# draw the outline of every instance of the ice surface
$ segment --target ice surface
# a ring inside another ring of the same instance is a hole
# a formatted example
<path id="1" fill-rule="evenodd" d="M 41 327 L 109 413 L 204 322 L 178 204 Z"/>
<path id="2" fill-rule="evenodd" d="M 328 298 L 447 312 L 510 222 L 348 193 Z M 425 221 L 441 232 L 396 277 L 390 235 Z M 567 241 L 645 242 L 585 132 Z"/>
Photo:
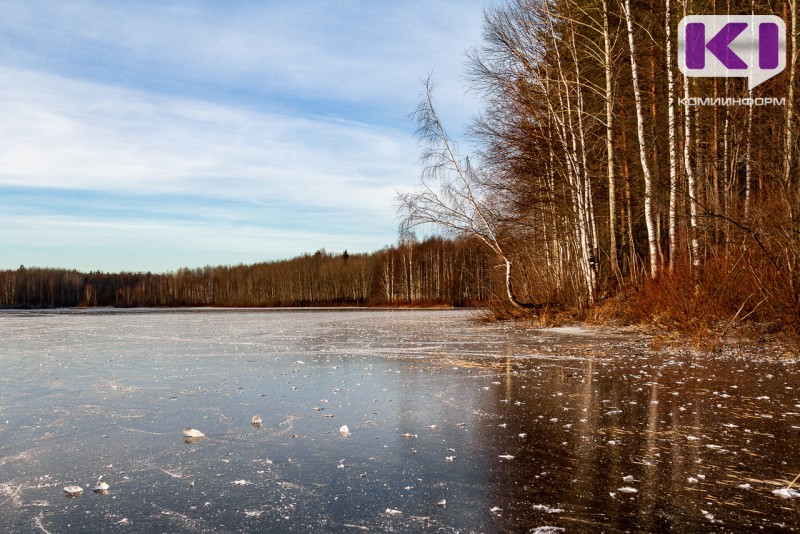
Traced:
<path id="1" fill-rule="evenodd" d="M 0 523 L 5 531 L 101 531 L 114 524 L 119 530 L 176 532 L 279 531 L 318 532 L 360 531 L 525 532 L 709 531 L 711 524 L 746 532 L 800 524 L 797 489 L 785 487 L 800 470 L 800 374 L 795 361 L 680 351 L 654 353 L 641 335 L 597 330 L 539 329 L 517 324 L 472 322 L 468 311 L 243 311 L 93 310 L 88 311 L 0 313 Z M 88 491 L 76 498 L 65 498 L 65 486 L 93 487 L 101 473 L 110 486 L 105 495 Z M 200 429 L 206 437 L 184 443 L 182 428 Z M 260 414 L 261 425 L 251 425 L 253 414 Z"/>

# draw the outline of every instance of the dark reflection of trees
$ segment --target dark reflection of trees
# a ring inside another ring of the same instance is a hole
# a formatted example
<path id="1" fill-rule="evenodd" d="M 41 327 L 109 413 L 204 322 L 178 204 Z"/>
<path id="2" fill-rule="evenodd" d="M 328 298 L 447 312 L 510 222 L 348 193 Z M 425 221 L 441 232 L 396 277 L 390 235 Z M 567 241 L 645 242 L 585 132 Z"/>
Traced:
<path id="1" fill-rule="evenodd" d="M 725 525 L 746 528 L 775 523 L 797 524 L 800 513 L 771 496 L 771 490 L 789 483 L 800 470 L 800 460 L 797 456 L 799 431 L 779 420 L 796 405 L 800 383 L 795 375 L 773 368 L 770 381 L 728 363 L 689 357 L 668 362 L 668 357 L 633 355 L 626 358 L 546 359 L 520 360 L 507 357 L 500 373 L 501 384 L 486 411 L 501 414 L 508 428 L 498 428 L 499 419 L 485 422 L 481 445 L 489 461 L 488 506 L 500 506 L 504 511 L 497 524 L 514 531 L 544 525 L 557 525 L 572 530 L 648 531 L 713 529 Z M 765 481 L 748 495 L 737 486 L 753 478 Z M 552 514 L 536 505 L 563 509 L 564 513 Z M 512 462 L 498 458 L 499 454 L 514 454 Z M 619 491 L 623 487 L 635 488 L 636 494 Z M 783 408 L 775 400 L 785 394 Z"/>

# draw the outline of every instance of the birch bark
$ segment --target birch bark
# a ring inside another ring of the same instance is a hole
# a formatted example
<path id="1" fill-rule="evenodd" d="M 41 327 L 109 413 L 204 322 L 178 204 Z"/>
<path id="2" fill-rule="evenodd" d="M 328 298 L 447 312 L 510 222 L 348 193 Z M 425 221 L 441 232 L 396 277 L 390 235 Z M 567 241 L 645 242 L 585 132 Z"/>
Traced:
<path id="1" fill-rule="evenodd" d="M 696 181 L 692 159 L 693 144 L 692 137 L 692 110 L 688 103 L 690 95 L 690 79 L 684 75 L 683 79 L 684 101 L 684 168 L 686 173 L 689 205 L 689 229 L 691 244 L 691 251 L 692 265 L 695 270 L 699 266 L 699 245 L 697 225 L 697 200 Z M 684 0 L 683 9 L 684 18 L 688 13 L 690 0 Z"/>
<path id="2" fill-rule="evenodd" d="M 784 160 L 784 181 L 787 188 L 791 187 L 790 182 L 794 159 L 794 146 L 795 96 L 796 74 L 798 59 L 797 36 L 797 0 L 788 0 L 790 11 L 791 41 L 791 55 L 789 81 L 789 87 L 786 112 L 786 128 L 785 132 L 786 142 L 786 146 Z M 793 219 L 795 206 L 790 202 L 790 215 Z M 796 195 L 800 196 L 800 192 L 795 192 Z"/>
<path id="3" fill-rule="evenodd" d="M 665 14 L 666 60 L 668 99 L 668 127 L 669 157 L 669 177 L 670 181 L 669 190 L 669 268 L 673 271 L 677 257 L 678 242 L 677 229 L 677 193 L 678 189 L 677 178 L 677 153 L 675 105 L 675 87 L 672 58 L 671 1 L 666 0 Z"/>
<path id="4" fill-rule="evenodd" d="M 659 270 L 658 259 L 657 237 L 653 215 L 653 180 L 647 155 L 642 104 L 642 97 L 639 85 L 638 66 L 636 56 L 636 49 L 634 39 L 634 27 L 629 0 L 624 0 L 623 9 L 627 27 L 633 88 L 637 121 L 637 132 L 641 165 L 645 184 L 644 199 L 645 222 L 647 229 L 651 278 L 656 278 Z"/>
<path id="5" fill-rule="evenodd" d="M 613 104 L 613 93 L 611 45 L 609 26 L 609 0 L 602 0 L 603 19 L 604 61 L 606 92 L 606 138 L 608 189 L 610 253 L 612 272 L 619 280 L 621 276 L 618 260 L 617 229 L 616 186 L 614 159 L 613 129 L 614 125 Z"/>

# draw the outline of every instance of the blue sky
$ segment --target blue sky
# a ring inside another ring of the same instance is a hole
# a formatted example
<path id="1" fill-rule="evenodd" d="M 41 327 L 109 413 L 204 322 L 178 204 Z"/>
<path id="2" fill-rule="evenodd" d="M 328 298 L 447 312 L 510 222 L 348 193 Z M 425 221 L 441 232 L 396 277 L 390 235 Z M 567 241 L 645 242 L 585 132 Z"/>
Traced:
<path id="1" fill-rule="evenodd" d="M 480 108 L 475 97 L 465 93 L 465 52 L 480 44 L 482 14 L 488 0 L 223 2 L 0 0 L 0 267 L 46 266 L 108 271 L 171 271 L 179 267 L 247 263 L 285 258 L 320 249 L 357 252 L 374 251 L 396 240 L 395 194 L 413 188 L 419 177 L 418 151 L 408 114 L 415 109 L 424 76 L 435 73 L 438 109 L 452 134 L 459 134 Z"/>

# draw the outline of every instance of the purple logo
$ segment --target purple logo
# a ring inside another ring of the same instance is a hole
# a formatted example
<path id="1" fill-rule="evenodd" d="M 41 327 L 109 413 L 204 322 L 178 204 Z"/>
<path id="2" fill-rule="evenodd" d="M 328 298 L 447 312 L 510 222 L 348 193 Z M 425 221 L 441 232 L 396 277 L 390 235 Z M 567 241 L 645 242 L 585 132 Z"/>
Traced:
<path id="1" fill-rule="evenodd" d="M 678 29 L 678 65 L 683 74 L 690 77 L 748 77 L 748 90 L 753 88 L 783 71 L 786 63 L 786 29 L 782 18 L 772 15 L 748 15 L 744 16 L 722 15 L 686 16 L 680 23 Z"/>

